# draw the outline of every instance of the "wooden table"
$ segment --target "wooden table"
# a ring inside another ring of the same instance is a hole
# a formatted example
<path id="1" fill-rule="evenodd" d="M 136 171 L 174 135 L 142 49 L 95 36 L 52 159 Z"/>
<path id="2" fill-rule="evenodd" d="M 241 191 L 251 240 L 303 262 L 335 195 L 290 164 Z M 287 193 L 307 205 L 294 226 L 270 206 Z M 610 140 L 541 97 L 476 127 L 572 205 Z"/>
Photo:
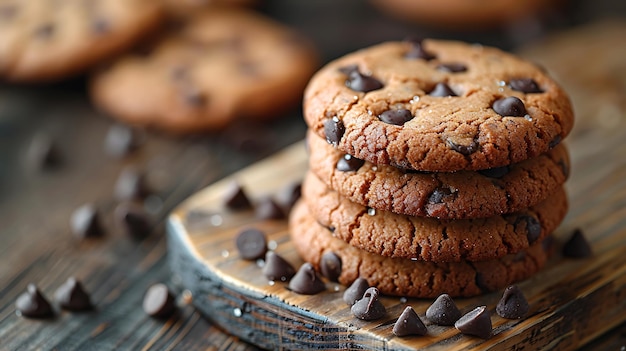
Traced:
<path id="1" fill-rule="evenodd" d="M 0 350 L 56 349 L 61 350 L 173 350 L 243 350 L 256 349 L 217 329 L 185 301 L 183 292 L 178 291 L 180 314 L 166 321 L 150 319 L 141 309 L 143 294 L 150 283 L 163 282 L 177 289 L 167 266 L 163 221 L 171 209 L 196 191 L 304 137 L 305 126 L 298 110 L 264 126 L 238 126 L 218 135 L 175 138 L 152 132 L 143 133 L 144 140 L 136 152 L 122 159 L 110 158 L 103 150 L 104 137 L 113 121 L 94 110 L 86 95 L 83 77 L 46 87 L 0 85 Z M 297 2 L 284 0 L 266 2 L 261 9 L 282 21 L 298 27 L 318 43 L 324 61 L 361 47 L 384 40 L 402 38 L 408 33 L 440 37 L 452 37 L 510 48 L 517 42 L 502 33 L 453 33 L 408 26 L 379 15 L 363 1 L 333 1 Z M 113 187 L 121 170 L 130 164 L 145 170 L 153 190 L 149 208 L 158 224 L 149 237 L 141 241 L 132 240 L 112 224 L 112 212 L 117 203 L 113 196 Z M 14 301 L 30 282 L 36 283 L 45 295 L 51 299 L 56 288 L 71 276 L 75 276 L 83 282 L 96 306 L 95 311 L 80 313 L 61 312 L 52 320 L 34 320 L 15 316 Z M 23 154 L 33 136 L 42 131 L 51 134 L 58 143 L 63 159 L 61 167 L 43 172 L 32 172 L 23 166 Z M 78 240 L 70 233 L 69 218 L 74 209 L 86 202 L 94 202 L 103 215 L 106 234 L 101 239 Z M 607 13 L 626 13 L 611 1 L 589 1 L 574 1 L 567 21 L 578 22 Z M 588 345 L 585 349 L 618 350 L 626 343 L 626 325 L 622 325 Z M 317 22 L 323 15 L 326 26 L 320 27 Z M 577 172 L 586 169 L 579 164 Z"/>

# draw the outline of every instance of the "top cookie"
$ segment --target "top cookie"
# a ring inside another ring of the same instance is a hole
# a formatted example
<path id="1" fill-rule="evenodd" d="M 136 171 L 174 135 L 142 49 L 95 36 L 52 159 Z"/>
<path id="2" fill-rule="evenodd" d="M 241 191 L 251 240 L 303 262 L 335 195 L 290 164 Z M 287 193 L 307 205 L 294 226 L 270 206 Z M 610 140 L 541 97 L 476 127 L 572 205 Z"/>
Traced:
<path id="1" fill-rule="evenodd" d="M 384 43 L 350 54 L 328 64 L 313 77 L 305 91 L 304 118 L 311 129 L 344 152 L 376 164 L 388 164 L 405 169 L 446 172 L 462 170 L 477 170 L 499 167 L 525 160 L 543 153 L 560 142 L 571 131 L 573 124 L 573 112 L 569 98 L 561 88 L 539 68 L 530 63 L 498 49 L 452 41 L 426 40 Z"/>
<path id="2" fill-rule="evenodd" d="M 81 72 L 93 65 L 127 48 L 148 32 L 160 24 L 164 14 L 160 2 L 152 0 L 94 0 L 90 1 L 78 0 L 57 1 L 35 0 L 0 0 L 0 78 L 12 81 L 45 81 L 59 79 Z"/>

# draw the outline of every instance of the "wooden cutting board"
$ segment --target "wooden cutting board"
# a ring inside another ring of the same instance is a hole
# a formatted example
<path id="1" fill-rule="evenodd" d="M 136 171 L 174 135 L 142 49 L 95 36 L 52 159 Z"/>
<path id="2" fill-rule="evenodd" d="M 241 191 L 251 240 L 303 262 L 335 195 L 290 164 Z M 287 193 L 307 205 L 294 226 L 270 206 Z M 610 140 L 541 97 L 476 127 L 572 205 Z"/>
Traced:
<path id="1" fill-rule="evenodd" d="M 573 164 L 568 190 L 570 197 L 570 213 L 555 234 L 559 242 L 563 242 L 575 228 L 581 228 L 593 246 L 594 256 L 584 259 L 568 259 L 557 254 L 542 271 L 530 279 L 519 284 L 531 306 L 529 316 L 521 320 L 506 320 L 496 315 L 494 310 L 502 291 L 473 298 L 454 299 L 464 313 L 479 305 L 487 305 L 492 313 L 494 336 L 488 340 L 462 335 L 455 328 L 428 325 L 428 336 L 402 338 L 392 335 L 393 324 L 406 305 L 411 305 L 423 319 L 426 308 L 432 303 L 431 299 L 402 299 L 395 296 L 382 299 L 388 311 L 387 319 L 367 322 L 356 319 L 342 299 L 344 286 L 328 282 L 326 292 L 311 296 L 299 295 L 287 290 L 285 283 L 270 284 L 262 274 L 260 264 L 240 259 L 233 239 L 242 228 L 255 227 L 267 232 L 271 247 L 297 267 L 302 263 L 290 241 L 285 220 L 256 220 L 252 212 L 231 212 L 222 207 L 223 195 L 227 184 L 235 179 L 243 184 L 252 199 L 275 195 L 287 185 L 301 180 L 307 168 L 307 158 L 303 143 L 299 143 L 268 159 L 245 169 L 201 191 L 180 205 L 170 216 L 168 222 L 169 257 L 175 280 L 193 293 L 193 303 L 204 315 L 230 333 L 261 347 L 271 349 L 366 349 L 370 350 L 409 349 L 448 350 L 573 349 L 593 339 L 626 320 L 626 145 L 626 131 L 604 130 L 588 131 L 569 140 Z"/>

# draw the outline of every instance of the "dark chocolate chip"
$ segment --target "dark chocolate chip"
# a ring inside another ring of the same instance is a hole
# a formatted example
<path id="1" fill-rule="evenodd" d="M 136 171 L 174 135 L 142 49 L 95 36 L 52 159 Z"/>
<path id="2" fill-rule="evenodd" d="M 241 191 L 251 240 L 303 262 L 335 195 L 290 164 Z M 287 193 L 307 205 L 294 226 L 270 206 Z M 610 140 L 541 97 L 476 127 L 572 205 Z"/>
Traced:
<path id="1" fill-rule="evenodd" d="M 355 91 L 362 92 L 369 92 L 375 90 L 381 89 L 384 85 L 380 81 L 373 77 L 368 75 L 365 75 L 358 71 L 353 71 L 349 73 L 348 78 L 345 83 L 347 87 Z"/>
<path id="2" fill-rule="evenodd" d="M 539 87 L 536 81 L 531 78 L 521 78 L 519 79 L 513 79 L 509 81 L 509 86 L 514 90 L 526 93 L 541 93 L 543 92 Z"/>
<path id="3" fill-rule="evenodd" d="M 515 226 L 523 222 L 526 224 L 525 229 L 527 236 L 528 243 L 532 245 L 540 236 L 542 231 L 541 224 L 535 217 L 529 214 L 525 214 L 518 217 L 515 222 Z"/>
<path id="4" fill-rule="evenodd" d="M 576 229 L 572 234 L 568 240 L 564 245 L 562 251 L 564 256 L 574 258 L 583 258 L 588 257 L 592 255 L 592 249 L 589 243 L 585 237 L 581 229 Z"/>
<path id="5" fill-rule="evenodd" d="M 431 322 L 438 325 L 451 326 L 462 316 L 460 311 L 452 299 L 448 294 L 442 294 L 430 305 L 426 311 L 426 318 Z"/>
<path id="6" fill-rule="evenodd" d="M 505 289 L 502 297 L 496 307 L 496 313 L 503 318 L 512 319 L 519 319 L 525 317 L 529 310 L 529 305 L 523 293 L 517 285 L 511 285 Z"/>
<path id="7" fill-rule="evenodd" d="M 240 232 L 235 239 L 236 246 L 242 259 L 249 260 L 255 260 L 264 256 L 267 251 L 267 242 L 266 235 L 263 231 L 253 228 L 248 228 Z"/>
<path id="8" fill-rule="evenodd" d="M 324 283 L 316 272 L 311 264 L 307 262 L 302 265 L 294 276 L 291 280 L 288 286 L 290 290 L 299 294 L 310 295 L 316 294 L 326 289 L 326 288 Z"/>
<path id="9" fill-rule="evenodd" d="M 378 117 L 380 120 L 386 123 L 396 125 L 403 125 L 407 122 L 414 118 L 410 110 L 406 109 L 393 109 L 382 112 Z"/>
<path id="10" fill-rule="evenodd" d="M 338 160 L 336 167 L 337 170 L 344 172 L 348 172 L 357 171 L 365 162 L 365 161 L 352 156 L 348 154 L 345 154 L 342 158 Z"/>
<path id="11" fill-rule="evenodd" d="M 36 170 L 52 169 L 58 167 L 61 163 L 61 156 L 58 147 L 51 137 L 43 133 L 39 133 L 34 136 L 29 145 L 26 156 L 26 160 L 29 167 Z"/>
<path id="12" fill-rule="evenodd" d="M 386 313 L 386 309 L 383 304 L 379 300 L 379 293 L 378 289 L 374 287 L 369 287 L 365 292 L 362 298 L 352 305 L 351 310 L 354 316 L 360 319 L 365 320 L 375 320 L 383 317 Z"/>
<path id="13" fill-rule="evenodd" d="M 260 200 L 255 208 L 255 214 L 256 218 L 261 219 L 283 219 L 286 217 L 285 213 L 281 207 L 271 198 L 267 197 Z"/>
<path id="14" fill-rule="evenodd" d="M 477 141 L 473 139 L 469 145 L 465 145 L 459 144 L 454 141 L 450 138 L 449 137 L 446 141 L 447 145 L 453 150 L 467 156 L 479 150 L 479 145 Z"/>
<path id="15" fill-rule="evenodd" d="M 426 335 L 428 331 L 425 325 L 411 306 L 407 306 L 402 313 L 394 325 L 393 330 L 392 329 L 393 334 L 400 337 L 404 336 L 417 335 Z"/>
<path id="16" fill-rule="evenodd" d="M 341 258 L 335 253 L 331 251 L 326 251 L 322 256 L 320 260 L 320 270 L 323 276 L 327 278 L 332 281 L 337 282 L 342 272 L 342 262 Z"/>
<path id="17" fill-rule="evenodd" d="M 436 204 L 443 203 L 446 197 L 448 197 L 453 194 L 451 190 L 448 188 L 436 188 L 431 194 L 429 197 L 428 202 L 430 204 Z"/>
<path id="18" fill-rule="evenodd" d="M 489 339 L 492 335 L 492 325 L 489 310 L 484 306 L 480 306 L 466 314 L 456 321 L 454 325 L 463 334 L 476 336 L 485 339 Z"/>
<path id="19" fill-rule="evenodd" d="M 15 305 L 17 314 L 21 316 L 32 318 L 47 318 L 55 316 L 51 305 L 39 290 L 35 284 L 28 284 L 26 292 L 22 293 L 17 299 Z"/>
<path id="20" fill-rule="evenodd" d="M 294 267 L 287 261 L 284 258 L 272 251 L 268 251 L 265 256 L 265 264 L 263 267 L 263 273 L 265 277 L 272 281 L 279 281 L 286 282 L 294 276 L 296 272 Z"/>
<path id="21" fill-rule="evenodd" d="M 92 203 L 87 203 L 78 208 L 72 213 L 70 221 L 70 226 L 73 234 L 78 238 L 98 237 L 104 234 L 100 221 L 98 212 L 96 208 Z"/>
<path id="22" fill-rule="evenodd" d="M 419 38 L 408 38 L 404 40 L 411 44 L 412 44 L 410 50 L 406 52 L 404 57 L 410 59 L 423 59 L 427 61 L 434 59 L 436 56 L 424 49 L 423 44 L 423 39 Z"/>
<path id="23" fill-rule="evenodd" d="M 158 283 L 149 287 L 144 296 L 142 307 L 145 313 L 152 317 L 159 318 L 168 318 L 176 311 L 175 299 L 174 297 L 165 284 Z"/>
<path id="24" fill-rule="evenodd" d="M 350 75 L 353 72 L 358 72 L 358 65 L 354 64 L 352 65 L 350 65 L 342 67 L 339 68 L 338 71 L 346 75 Z"/>
<path id="25" fill-rule="evenodd" d="M 431 96 L 436 97 L 440 97 L 457 96 L 455 92 L 446 84 L 441 82 L 436 84 L 435 88 L 428 94 Z"/>
<path id="26" fill-rule="evenodd" d="M 358 300 L 362 298 L 365 292 L 370 286 L 366 279 L 359 277 L 345 290 L 343 296 L 343 300 L 350 306 L 354 305 Z"/>
<path id="27" fill-rule="evenodd" d="M 56 27 L 53 23 L 47 23 L 40 26 L 35 29 L 34 34 L 37 38 L 43 39 L 47 39 L 51 37 L 52 36 L 54 32 Z"/>
<path id="28" fill-rule="evenodd" d="M 235 210 L 243 210 L 252 208 L 252 205 L 244 189 L 240 183 L 236 181 L 233 181 L 228 184 L 224 194 L 224 205 L 229 208 Z"/>
<path id="29" fill-rule="evenodd" d="M 289 213 L 292 208 L 296 202 L 300 199 L 301 195 L 301 189 L 302 185 L 301 182 L 296 182 L 289 184 L 282 189 L 277 197 L 280 198 L 280 203 L 285 213 Z"/>
<path id="30" fill-rule="evenodd" d="M 148 187 L 145 180 L 144 174 L 140 172 L 135 168 L 130 165 L 122 170 L 116 182 L 114 190 L 114 195 L 117 200 L 141 200 L 149 194 Z"/>
<path id="31" fill-rule="evenodd" d="M 63 309 L 74 311 L 82 311 L 92 309 L 93 306 L 89 296 L 80 282 L 73 277 L 69 277 L 67 281 L 58 288 L 55 293 L 55 299 Z"/>
<path id="32" fill-rule="evenodd" d="M 559 135 L 557 135 L 554 139 L 550 141 L 549 146 L 550 150 L 551 149 L 555 147 L 562 141 L 562 137 Z"/>
<path id="33" fill-rule="evenodd" d="M 480 292 L 488 292 L 492 290 L 487 284 L 483 275 L 481 272 L 476 272 L 475 279 L 475 283 L 477 287 L 482 291 Z"/>
<path id="34" fill-rule="evenodd" d="M 437 70 L 450 73 L 459 73 L 467 71 L 467 66 L 461 63 L 443 63 L 445 64 L 440 64 L 436 66 Z"/>
<path id="35" fill-rule="evenodd" d="M 492 107 L 495 112 L 502 116 L 506 116 L 521 117 L 525 116 L 527 113 L 524 103 L 518 98 L 513 96 L 509 96 L 495 101 Z"/>
<path id="36" fill-rule="evenodd" d="M 501 166 L 503 167 L 499 167 L 481 170 L 478 171 L 481 175 L 492 178 L 496 178 L 498 179 L 503 177 L 507 174 L 508 174 L 510 170 L 508 166 Z"/>
<path id="37" fill-rule="evenodd" d="M 324 121 L 324 132 L 327 142 L 334 146 L 338 145 L 345 132 L 345 127 L 342 121 L 337 118 L 338 117 L 333 117 L 328 119 Z"/>
<path id="38" fill-rule="evenodd" d="M 139 240 L 143 239 L 149 235 L 153 226 L 152 221 L 148 215 L 141 206 L 133 203 L 121 203 L 116 208 L 114 212 L 115 217 L 120 227 L 124 230 L 126 234 L 134 239 Z"/>
<path id="39" fill-rule="evenodd" d="M 117 158 L 123 157 L 131 153 L 137 149 L 139 143 L 136 131 L 127 126 L 119 124 L 114 124 L 109 128 L 104 141 L 104 149 L 107 155 Z"/>

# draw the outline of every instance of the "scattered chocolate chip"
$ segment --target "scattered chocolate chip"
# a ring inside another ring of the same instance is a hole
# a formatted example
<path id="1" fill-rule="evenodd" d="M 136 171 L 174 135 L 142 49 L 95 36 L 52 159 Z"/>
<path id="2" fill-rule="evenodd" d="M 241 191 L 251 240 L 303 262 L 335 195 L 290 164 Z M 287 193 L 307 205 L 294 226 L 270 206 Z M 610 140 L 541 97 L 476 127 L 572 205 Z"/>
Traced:
<path id="1" fill-rule="evenodd" d="M 451 190 L 448 188 L 436 188 L 431 194 L 429 197 L 428 202 L 430 204 L 436 204 L 443 203 L 445 199 L 446 198 L 453 194 Z"/>
<path id="2" fill-rule="evenodd" d="M 137 133 L 130 127 L 119 124 L 114 124 L 109 128 L 104 141 L 104 149 L 107 155 L 117 158 L 121 158 L 131 153 L 136 150 L 139 144 Z"/>
<path id="3" fill-rule="evenodd" d="M 296 272 L 294 267 L 287 261 L 284 258 L 272 251 L 268 251 L 265 256 L 265 264 L 263 267 L 263 273 L 265 277 L 272 281 L 279 281 L 286 282 L 294 276 Z"/>
<path id="4" fill-rule="evenodd" d="M 391 109 L 393 110 L 388 110 L 381 113 L 378 117 L 380 120 L 386 123 L 396 125 L 403 125 L 410 120 L 414 118 L 410 110 L 406 109 Z"/>
<path id="5" fill-rule="evenodd" d="M 70 277 L 67 281 L 58 288 L 55 293 L 55 299 L 63 309 L 74 311 L 82 311 L 92 309 L 93 306 L 87 293 L 80 282 L 73 277 Z"/>
<path id="6" fill-rule="evenodd" d="M 43 39 L 47 39 L 51 37 L 52 36 L 54 32 L 56 27 L 53 23 L 46 23 L 36 28 L 34 32 L 35 37 Z"/>
<path id="7" fill-rule="evenodd" d="M 452 299 L 448 294 L 442 294 L 430 305 L 426 311 L 426 318 L 431 322 L 438 325 L 449 326 L 453 325 L 461 316 L 461 312 L 460 311 Z"/>
<path id="8" fill-rule="evenodd" d="M 115 217 L 120 226 L 125 232 L 129 236 L 137 240 L 143 239 L 149 235 L 153 226 L 152 221 L 148 215 L 141 206 L 133 203 L 121 203 L 116 208 L 114 212 Z"/>
<path id="9" fill-rule="evenodd" d="M 417 335 L 426 335 L 428 331 L 425 325 L 411 306 L 407 306 L 402 313 L 394 325 L 393 330 L 392 329 L 393 334 L 400 337 L 404 336 Z"/>
<path id="10" fill-rule="evenodd" d="M 282 208 L 271 198 L 267 197 L 268 198 L 261 199 L 258 203 L 255 208 L 255 212 L 256 218 L 261 219 L 284 219 L 286 216 Z"/>
<path id="11" fill-rule="evenodd" d="M 354 64 L 352 65 L 350 65 L 339 68 L 338 71 L 346 75 L 350 75 L 353 72 L 358 72 L 358 65 Z"/>
<path id="12" fill-rule="evenodd" d="M 551 149 L 555 147 L 561 142 L 562 138 L 560 135 L 557 135 L 554 139 L 550 141 L 549 146 L 550 150 Z"/>
<path id="13" fill-rule="evenodd" d="M 480 306 L 466 314 L 456 321 L 454 325 L 462 334 L 477 336 L 484 339 L 489 339 L 492 335 L 492 326 L 490 314 L 486 306 Z"/>
<path id="14" fill-rule="evenodd" d="M 585 237 L 581 229 L 575 229 L 574 231 L 568 240 L 564 245 L 562 251 L 564 256 L 574 258 L 583 258 L 588 257 L 592 255 L 592 249 L 589 243 Z"/>
<path id="15" fill-rule="evenodd" d="M 511 285 L 505 289 L 502 297 L 496 307 L 496 313 L 503 318 L 512 319 L 519 319 L 525 317 L 529 310 L 529 305 L 523 293 L 517 285 Z"/>
<path id="16" fill-rule="evenodd" d="M 324 133 L 326 137 L 327 142 L 333 145 L 333 146 L 337 146 L 345 132 L 345 127 L 342 121 L 337 118 L 338 117 L 333 117 L 328 119 L 324 121 Z"/>
<path id="17" fill-rule="evenodd" d="M 142 307 L 145 313 L 152 317 L 159 318 L 168 318 L 174 313 L 176 308 L 175 303 L 175 299 L 174 297 L 165 284 L 158 283 L 149 287 L 144 296 Z"/>
<path id="18" fill-rule="evenodd" d="M 509 82 L 509 86 L 514 90 L 526 93 L 541 93 L 543 92 L 539 87 L 537 83 L 531 78 L 521 78 L 519 79 L 511 79 Z"/>
<path id="19" fill-rule="evenodd" d="M 502 116 L 506 116 L 521 117 L 525 116 L 527 113 L 524 103 L 518 98 L 513 96 L 503 98 L 495 101 L 492 107 L 495 112 Z"/>
<path id="20" fill-rule="evenodd" d="M 363 74 L 357 70 L 356 70 L 349 73 L 346 82 L 346 86 L 351 89 L 355 91 L 362 92 L 367 92 L 380 89 L 384 86 L 380 81 L 373 77 L 368 75 Z"/>
<path id="21" fill-rule="evenodd" d="M 354 305 L 358 300 L 362 298 L 365 292 L 370 286 L 366 279 L 359 277 L 345 290 L 343 296 L 343 300 L 350 306 Z"/>
<path id="22" fill-rule="evenodd" d="M 365 161 L 352 156 L 348 154 L 345 154 L 342 158 L 338 160 L 336 167 L 337 170 L 344 172 L 348 172 L 357 171 L 365 162 Z"/>
<path id="23" fill-rule="evenodd" d="M 225 206 L 231 209 L 236 210 L 240 210 L 251 209 L 252 205 L 244 189 L 239 182 L 233 181 L 227 185 L 224 196 L 224 202 Z"/>
<path id="24" fill-rule="evenodd" d="M 114 190 L 114 195 L 117 200 L 141 200 L 149 194 L 144 175 L 135 168 L 130 166 L 123 169 L 116 182 Z"/>
<path id="25" fill-rule="evenodd" d="M 307 262 L 302 265 L 294 276 L 291 280 L 288 286 L 290 290 L 299 294 L 311 295 L 316 294 L 326 289 L 325 284 L 318 275 L 311 264 Z"/>
<path id="26" fill-rule="evenodd" d="M 50 304 L 39 290 L 35 284 L 28 284 L 26 292 L 22 293 L 17 299 L 15 305 L 17 314 L 21 316 L 32 318 L 48 318 L 54 316 L 54 312 Z"/>
<path id="27" fill-rule="evenodd" d="M 424 49 L 423 44 L 423 39 L 419 38 L 408 38 L 404 40 L 411 44 L 412 44 L 410 50 L 406 53 L 404 57 L 410 59 L 423 59 L 427 61 L 434 59 L 436 56 Z"/>
<path id="28" fill-rule="evenodd" d="M 265 233 L 263 231 L 253 228 L 245 229 L 238 234 L 235 240 L 237 248 L 242 259 L 249 260 L 255 260 L 264 256 L 267 251 L 267 242 Z"/>
<path id="29" fill-rule="evenodd" d="M 46 134 L 40 133 L 34 136 L 28 147 L 26 155 L 26 160 L 29 167 L 38 170 L 51 169 L 60 165 L 61 161 L 61 156 L 58 148 L 52 138 Z"/>
<path id="30" fill-rule="evenodd" d="M 497 167 L 488 169 L 480 170 L 477 172 L 484 176 L 492 178 L 496 178 L 498 179 L 504 177 L 510 171 L 508 166 L 504 166 L 500 167 Z"/>
<path id="31" fill-rule="evenodd" d="M 104 234 L 100 221 L 98 212 L 96 208 L 93 204 L 89 203 L 81 206 L 72 213 L 70 220 L 70 226 L 73 234 L 79 238 L 98 237 Z"/>
<path id="32" fill-rule="evenodd" d="M 335 253 L 331 251 L 326 251 L 322 256 L 320 260 L 320 270 L 323 276 L 327 278 L 332 281 L 337 282 L 339 277 L 342 272 L 342 261 L 340 257 Z"/>
<path id="33" fill-rule="evenodd" d="M 356 301 L 354 305 L 352 305 L 351 310 L 355 317 L 364 320 L 375 320 L 383 317 L 386 313 L 386 309 L 383 304 L 379 300 L 379 293 L 378 289 L 374 287 L 369 287 L 365 292 L 360 300 Z"/>
<path id="34" fill-rule="evenodd" d="M 431 96 L 436 97 L 440 97 L 457 96 L 455 92 L 446 84 L 441 82 L 436 84 L 435 88 L 428 94 Z"/>
<path id="35" fill-rule="evenodd" d="M 479 145 L 477 141 L 476 140 L 472 140 L 469 145 L 465 145 L 459 144 L 454 141 L 450 138 L 449 137 L 446 141 L 447 145 L 453 150 L 467 156 L 479 150 Z"/>
<path id="36" fill-rule="evenodd" d="M 296 182 L 289 184 L 282 189 L 281 190 L 278 196 L 281 205 L 285 213 L 289 213 L 294 204 L 300 199 L 301 195 L 301 190 L 302 186 L 301 182 Z"/>
<path id="37" fill-rule="evenodd" d="M 437 70 L 450 73 L 459 73 L 467 71 L 467 67 L 463 64 L 459 63 L 447 63 L 443 64 L 440 64 L 436 66 Z"/>

